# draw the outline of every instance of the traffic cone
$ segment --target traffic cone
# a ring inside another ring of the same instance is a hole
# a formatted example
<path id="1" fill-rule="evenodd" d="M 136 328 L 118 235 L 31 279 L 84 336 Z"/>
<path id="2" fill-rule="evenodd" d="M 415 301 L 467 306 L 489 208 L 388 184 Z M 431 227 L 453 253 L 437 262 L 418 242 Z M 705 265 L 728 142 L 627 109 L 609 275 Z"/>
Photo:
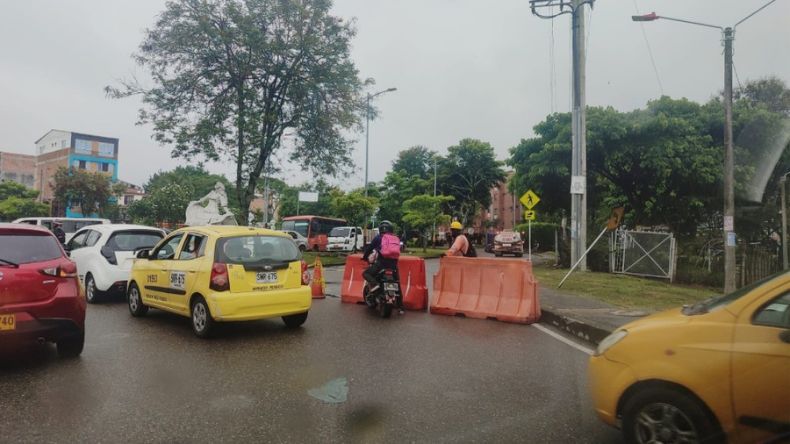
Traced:
<path id="1" fill-rule="evenodd" d="M 317 299 L 325 298 L 325 281 L 323 275 L 323 268 L 319 256 L 316 256 L 311 284 L 312 298 Z"/>

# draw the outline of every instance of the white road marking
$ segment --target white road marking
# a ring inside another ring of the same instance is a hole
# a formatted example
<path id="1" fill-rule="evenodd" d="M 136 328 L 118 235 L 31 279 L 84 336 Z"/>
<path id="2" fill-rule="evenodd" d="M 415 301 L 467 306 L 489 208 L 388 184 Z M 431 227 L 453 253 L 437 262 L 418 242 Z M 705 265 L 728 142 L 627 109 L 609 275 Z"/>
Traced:
<path id="1" fill-rule="evenodd" d="M 539 324 L 535 323 L 532 326 L 552 337 L 588 355 L 593 355 L 594 350 L 587 347 L 581 345 L 576 342 L 565 337 L 555 332 L 550 329 Z"/>

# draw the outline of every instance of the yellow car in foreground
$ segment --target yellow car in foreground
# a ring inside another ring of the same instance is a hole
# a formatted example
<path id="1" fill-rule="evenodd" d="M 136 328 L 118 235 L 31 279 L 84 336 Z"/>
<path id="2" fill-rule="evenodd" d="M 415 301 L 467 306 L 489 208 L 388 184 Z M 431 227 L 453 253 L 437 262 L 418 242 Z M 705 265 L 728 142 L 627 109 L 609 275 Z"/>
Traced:
<path id="1" fill-rule="evenodd" d="M 256 320 L 281 316 L 287 327 L 299 327 L 305 322 L 312 302 L 310 289 L 306 285 L 306 274 L 299 250 L 287 234 L 275 231 L 248 227 L 222 226 L 185 227 L 173 232 L 152 249 L 140 251 L 134 263 L 127 291 L 127 299 L 130 312 L 135 317 L 144 316 L 150 307 L 161 309 L 191 318 L 193 331 L 200 337 L 209 336 L 216 322 Z"/>
<path id="2" fill-rule="evenodd" d="M 790 273 L 782 273 L 743 288 L 733 293 L 689 306 L 657 314 L 626 325 L 602 341 L 589 363 L 589 379 L 593 400 L 598 416 L 607 423 L 621 428 L 627 443 L 760 442 L 787 442 L 790 438 Z"/>

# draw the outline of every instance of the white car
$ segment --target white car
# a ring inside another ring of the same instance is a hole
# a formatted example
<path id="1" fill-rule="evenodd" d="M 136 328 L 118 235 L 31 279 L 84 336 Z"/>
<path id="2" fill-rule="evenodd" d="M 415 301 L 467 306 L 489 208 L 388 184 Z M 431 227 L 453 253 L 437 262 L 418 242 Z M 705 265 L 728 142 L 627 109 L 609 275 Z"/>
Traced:
<path id="1" fill-rule="evenodd" d="M 364 247 L 364 234 L 361 227 L 344 226 L 342 227 L 336 227 L 331 230 L 328 236 L 327 251 L 356 252 Z"/>
<path id="2" fill-rule="evenodd" d="M 119 292 L 125 292 L 127 282 L 129 278 L 136 251 L 153 247 L 166 235 L 162 229 L 139 225 L 115 224 L 106 225 L 94 225 L 78 230 L 66 245 L 72 260 L 76 262 L 79 278 L 84 285 L 87 302 L 94 303 L 106 292 L 114 291 Z"/>
<path id="3" fill-rule="evenodd" d="M 307 250 L 308 241 L 306 237 L 299 233 L 295 231 L 289 230 L 280 230 L 283 232 L 291 236 L 294 242 L 297 246 L 299 250 L 303 252 Z"/>

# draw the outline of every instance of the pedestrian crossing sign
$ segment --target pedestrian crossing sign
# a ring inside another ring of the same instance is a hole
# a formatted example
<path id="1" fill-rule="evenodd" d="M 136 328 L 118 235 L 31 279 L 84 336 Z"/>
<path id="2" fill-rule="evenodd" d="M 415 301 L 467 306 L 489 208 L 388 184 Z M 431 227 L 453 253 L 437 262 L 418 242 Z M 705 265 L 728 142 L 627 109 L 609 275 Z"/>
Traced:
<path id="1" fill-rule="evenodd" d="M 528 210 L 530 210 L 540 202 L 540 199 L 538 195 L 530 189 L 525 193 L 521 196 L 520 201 L 524 206 Z"/>

